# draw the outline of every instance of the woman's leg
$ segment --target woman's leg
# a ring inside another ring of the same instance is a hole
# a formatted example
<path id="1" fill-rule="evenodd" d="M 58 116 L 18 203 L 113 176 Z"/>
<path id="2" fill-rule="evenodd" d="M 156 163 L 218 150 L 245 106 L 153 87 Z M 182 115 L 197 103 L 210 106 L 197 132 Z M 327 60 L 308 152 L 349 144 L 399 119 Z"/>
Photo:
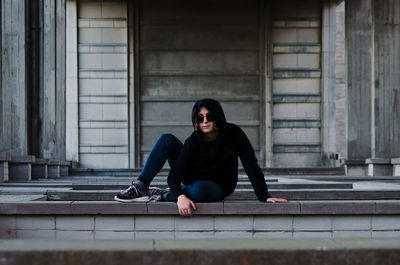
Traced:
<path id="1" fill-rule="evenodd" d="M 223 191 L 219 185 L 212 181 L 206 180 L 198 180 L 193 183 L 193 184 L 185 186 L 183 190 L 186 196 L 190 199 L 195 202 L 218 202 L 223 200 L 224 199 L 224 195 Z"/>
<path id="2" fill-rule="evenodd" d="M 142 182 L 148 186 L 156 175 L 161 170 L 167 160 L 171 168 L 174 168 L 179 154 L 183 146 L 182 142 L 178 138 L 171 134 L 162 134 L 157 141 L 152 150 L 138 179 L 138 180 Z"/>

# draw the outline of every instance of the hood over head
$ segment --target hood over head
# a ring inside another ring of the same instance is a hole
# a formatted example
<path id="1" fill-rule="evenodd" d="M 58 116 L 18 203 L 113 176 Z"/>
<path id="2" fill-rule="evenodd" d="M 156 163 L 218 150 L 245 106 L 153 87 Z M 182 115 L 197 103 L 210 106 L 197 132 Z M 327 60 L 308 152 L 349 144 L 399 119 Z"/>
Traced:
<path id="1" fill-rule="evenodd" d="M 195 103 L 192 110 L 192 124 L 195 130 L 195 118 L 196 116 L 199 112 L 201 107 L 206 107 L 210 113 L 211 113 L 215 116 L 216 122 L 215 120 L 216 125 L 219 130 L 224 130 L 227 122 L 225 116 L 224 112 L 219 102 L 213 99 L 208 98 L 204 98 L 197 101 Z"/>

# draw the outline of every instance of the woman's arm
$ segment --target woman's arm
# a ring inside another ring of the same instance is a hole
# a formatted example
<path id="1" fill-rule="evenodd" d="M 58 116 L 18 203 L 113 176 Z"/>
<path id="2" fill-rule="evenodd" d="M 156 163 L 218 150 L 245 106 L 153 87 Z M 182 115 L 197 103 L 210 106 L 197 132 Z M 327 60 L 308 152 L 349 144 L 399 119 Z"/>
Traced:
<path id="1" fill-rule="evenodd" d="M 188 169 L 190 165 L 191 157 L 193 153 L 193 149 L 188 138 L 185 142 L 183 147 L 178 157 L 176 165 L 174 169 L 170 171 L 167 182 L 170 189 L 176 199 L 179 213 L 182 216 L 191 216 L 192 212 L 191 207 L 195 210 L 197 209 L 193 201 L 186 197 L 187 196 L 183 193 L 182 184 L 183 179 L 188 173 Z"/>
<path id="2" fill-rule="evenodd" d="M 265 181 L 263 173 L 258 165 L 254 150 L 252 146 L 245 133 L 238 126 L 238 133 L 239 157 L 252 185 L 258 199 L 262 202 L 289 202 L 285 199 L 277 198 L 272 198 L 268 192 L 268 188 Z"/>

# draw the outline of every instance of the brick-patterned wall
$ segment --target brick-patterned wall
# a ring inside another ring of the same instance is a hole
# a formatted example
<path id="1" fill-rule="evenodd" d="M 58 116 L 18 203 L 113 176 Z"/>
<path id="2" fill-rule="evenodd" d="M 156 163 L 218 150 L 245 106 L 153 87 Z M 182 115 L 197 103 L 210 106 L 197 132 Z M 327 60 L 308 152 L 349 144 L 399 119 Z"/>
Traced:
<path id="1" fill-rule="evenodd" d="M 195 216 L 190 218 L 168 215 L 159 215 L 111 216 L 107 215 L 103 216 L 94 215 L 82 216 L 73 216 L 53 215 L 45 216 L 26 215 L 22 216 L 0 216 L 0 239 L 7 239 L 17 238 L 22 239 L 32 238 L 66 240 L 117 239 L 173 239 L 196 238 L 323 238 L 344 238 L 355 237 L 359 238 L 400 237 L 400 215 L 337 215 L 333 216 L 325 215 L 309 216 L 303 215 L 273 216 L 217 216 Z"/>
<path id="2" fill-rule="evenodd" d="M 82 167 L 101 168 L 127 168 L 129 164 L 128 157 L 128 102 L 127 73 L 127 9 L 125 1 L 78 1 L 78 34 L 79 70 L 79 146 L 80 162 Z"/>

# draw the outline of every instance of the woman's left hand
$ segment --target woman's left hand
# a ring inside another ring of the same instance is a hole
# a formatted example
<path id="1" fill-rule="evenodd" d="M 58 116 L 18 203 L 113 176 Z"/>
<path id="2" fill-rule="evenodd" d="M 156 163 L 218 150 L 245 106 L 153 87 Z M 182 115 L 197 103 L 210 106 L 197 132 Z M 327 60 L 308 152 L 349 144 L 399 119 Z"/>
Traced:
<path id="1" fill-rule="evenodd" d="M 289 202 L 289 200 L 281 198 L 275 198 L 269 197 L 271 198 L 268 198 L 266 202 L 269 203 L 278 203 L 276 202 L 281 203 L 285 203 Z"/>

